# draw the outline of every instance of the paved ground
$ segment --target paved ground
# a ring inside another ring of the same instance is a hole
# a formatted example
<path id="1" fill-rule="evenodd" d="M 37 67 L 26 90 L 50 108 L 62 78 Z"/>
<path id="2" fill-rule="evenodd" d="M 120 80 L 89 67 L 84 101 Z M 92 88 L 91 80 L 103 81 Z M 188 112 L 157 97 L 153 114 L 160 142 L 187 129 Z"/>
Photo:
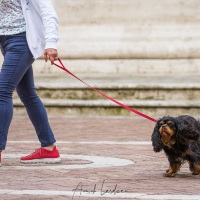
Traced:
<path id="1" fill-rule="evenodd" d="M 180 173 L 174 178 L 166 178 L 162 176 L 165 170 L 168 166 L 164 153 L 156 154 L 152 151 L 150 139 L 154 123 L 145 119 L 134 117 L 74 117 L 50 117 L 50 122 L 57 138 L 57 145 L 62 156 L 62 160 L 61 164 L 55 165 L 38 165 L 20 164 L 19 160 L 20 156 L 30 152 L 39 146 L 34 130 L 28 119 L 21 116 L 14 116 L 10 130 L 6 152 L 3 153 L 3 165 L 0 169 L 1 170 L 0 181 L 0 199 L 5 200 L 19 199 L 22 200 L 33 200 L 37 199 L 46 200 L 55 199 L 62 200 L 71 199 L 90 200 L 102 199 L 106 200 L 113 199 L 177 199 L 181 200 L 186 199 L 200 199 L 199 183 L 200 179 L 198 176 L 192 176 L 188 169 L 187 163 L 182 167 Z"/>

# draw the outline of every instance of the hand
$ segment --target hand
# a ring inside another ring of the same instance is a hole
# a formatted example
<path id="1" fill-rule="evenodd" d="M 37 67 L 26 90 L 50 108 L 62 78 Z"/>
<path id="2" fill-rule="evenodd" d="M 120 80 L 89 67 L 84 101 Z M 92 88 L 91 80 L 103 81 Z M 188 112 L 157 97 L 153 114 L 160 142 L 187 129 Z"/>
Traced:
<path id="1" fill-rule="evenodd" d="M 45 49 L 44 54 L 44 58 L 46 62 L 49 60 L 50 60 L 53 65 L 53 62 L 58 59 L 58 54 L 57 50 L 52 48 L 47 48 L 49 49 Z"/>

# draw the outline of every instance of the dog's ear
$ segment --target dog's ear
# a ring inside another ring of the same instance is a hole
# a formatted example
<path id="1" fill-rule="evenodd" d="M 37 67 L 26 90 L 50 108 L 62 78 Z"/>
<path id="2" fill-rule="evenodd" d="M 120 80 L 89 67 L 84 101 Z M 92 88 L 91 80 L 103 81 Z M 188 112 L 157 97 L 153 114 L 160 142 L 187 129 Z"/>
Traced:
<path id="1" fill-rule="evenodd" d="M 198 141 L 200 134 L 200 127 L 199 122 L 198 122 L 194 120 L 189 120 L 191 121 L 187 120 L 189 121 L 178 121 L 177 124 L 177 135 L 176 137 L 181 141 L 185 141 L 185 142 L 190 140 L 197 141 Z"/>
<path id="2" fill-rule="evenodd" d="M 154 128 L 154 130 L 151 137 L 152 144 L 154 152 L 160 152 L 163 148 L 163 144 L 161 140 L 161 136 L 159 132 L 159 126 L 160 120 L 159 120 Z"/>

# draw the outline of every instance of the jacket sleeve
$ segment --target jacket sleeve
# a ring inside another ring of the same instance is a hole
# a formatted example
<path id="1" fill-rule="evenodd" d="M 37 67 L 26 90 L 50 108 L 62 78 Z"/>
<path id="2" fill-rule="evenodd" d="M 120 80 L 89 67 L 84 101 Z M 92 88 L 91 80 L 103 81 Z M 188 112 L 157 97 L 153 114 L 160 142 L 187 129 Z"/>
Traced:
<path id="1" fill-rule="evenodd" d="M 56 49 L 58 38 L 59 40 L 58 27 L 58 18 L 54 8 L 51 0 L 34 0 L 38 11 L 41 16 L 44 28 L 45 42 L 45 49 L 52 48 Z"/>

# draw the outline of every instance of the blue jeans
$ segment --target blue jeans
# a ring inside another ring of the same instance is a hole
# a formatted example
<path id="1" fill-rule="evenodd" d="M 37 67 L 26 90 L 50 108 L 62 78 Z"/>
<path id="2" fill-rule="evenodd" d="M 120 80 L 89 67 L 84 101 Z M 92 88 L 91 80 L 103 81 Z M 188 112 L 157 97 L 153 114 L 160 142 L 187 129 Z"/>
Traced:
<path id="1" fill-rule="evenodd" d="M 42 147 L 48 146 L 56 142 L 53 133 L 49 124 L 47 114 L 44 106 L 37 94 L 35 90 L 33 74 L 32 65 L 34 59 L 29 49 L 26 39 L 26 33 L 21 33 L 16 35 L 4 36 L 0 36 L 0 45 L 4 60 L 0 74 L 0 150 L 4 150 L 6 146 L 8 132 L 10 124 L 12 119 L 13 113 L 13 105 L 12 98 L 13 92 L 15 88 L 21 100 L 25 106 L 29 117 L 34 127 Z"/>

